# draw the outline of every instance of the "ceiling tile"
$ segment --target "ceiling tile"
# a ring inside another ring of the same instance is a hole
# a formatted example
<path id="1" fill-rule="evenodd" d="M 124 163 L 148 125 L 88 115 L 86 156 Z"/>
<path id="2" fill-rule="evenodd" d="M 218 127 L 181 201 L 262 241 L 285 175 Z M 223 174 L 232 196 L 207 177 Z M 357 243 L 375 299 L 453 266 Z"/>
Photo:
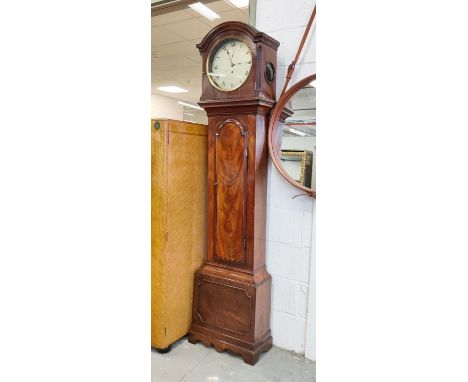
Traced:
<path id="1" fill-rule="evenodd" d="M 207 4 L 208 7 L 217 13 L 232 10 L 237 8 L 233 6 L 228 2 L 223 0 L 222 0 L 220 1 L 218 1 Z"/>
<path id="2" fill-rule="evenodd" d="M 185 57 L 180 57 L 176 59 L 173 59 L 169 57 L 167 58 L 161 58 L 158 60 L 152 62 L 152 67 L 165 71 L 170 70 L 178 70 L 190 68 L 198 68 L 200 71 L 199 63 L 189 59 Z"/>
<path id="3" fill-rule="evenodd" d="M 184 41 L 184 38 L 180 36 L 173 32 L 169 31 L 163 27 L 152 27 L 152 33 L 151 40 L 152 46 L 156 46 Z"/>
<path id="4" fill-rule="evenodd" d="M 169 13 L 153 17 L 152 18 L 152 25 L 161 26 L 168 24 L 173 23 L 192 18 L 192 15 L 184 10 L 180 10 L 180 11 L 171 12 Z"/>
<path id="5" fill-rule="evenodd" d="M 220 13 L 221 18 L 225 20 L 234 21 L 240 21 L 247 22 L 248 20 L 248 16 L 239 9 L 235 9 L 233 10 Z"/>
<path id="6" fill-rule="evenodd" d="M 163 81 L 170 80 L 178 77 L 180 73 L 178 70 L 170 70 L 164 71 L 158 70 L 157 66 L 152 66 L 152 81 L 159 81 L 157 82 Z"/>
<path id="7" fill-rule="evenodd" d="M 238 9 L 228 11 L 220 13 L 221 18 L 211 21 L 207 19 L 201 20 L 205 23 L 211 27 L 213 27 L 222 23 L 229 21 L 235 21 L 248 22 L 248 15 L 243 13 Z"/>
<path id="8" fill-rule="evenodd" d="M 196 42 L 192 41 L 184 41 L 179 43 L 167 44 L 161 45 L 154 48 L 153 51 L 162 58 L 165 57 L 169 57 L 192 56 L 197 57 L 201 55 L 196 47 Z"/>
<path id="9" fill-rule="evenodd" d="M 186 20 L 173 24 L 166 25 L 165 28 L 170 31 L 179 35 L 187 39 L 194 39 L 199 38 L 200 40 L 211 30 L 210 26 L 204 23 L 197 19 L 189 19 L 191 20 Z"/>
<path id="10" fill-rule="evenodd" d="M 188 8 L 184 11 L 186 12 L 192 16 L 192 17 L 197 18 L 201 15 L 199 13 L 195 11 L 190 8 Z"/>
<path id="11" fill-rule="evenodd" d="M 202 59 L 200 55 L 195 56 L 189 55 L 191 56 L 187 56 L 187 57 L 196 62 L 199 64 L 203 63 L 202 62 Z M 200 71 L 201 69 L 201 64 L 200 66 Z"/>

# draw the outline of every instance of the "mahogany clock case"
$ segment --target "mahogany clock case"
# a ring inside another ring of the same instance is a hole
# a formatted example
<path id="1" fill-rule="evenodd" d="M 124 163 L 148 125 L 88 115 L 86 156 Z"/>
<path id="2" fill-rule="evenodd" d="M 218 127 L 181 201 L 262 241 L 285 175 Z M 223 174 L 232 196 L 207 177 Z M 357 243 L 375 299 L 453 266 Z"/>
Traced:
<path id="1" fill-rule="evenodd" d="M 207 263 L 195 274 L 192 324 L 189 334 L 189 342 L 201 341 L 208 345 L 213 345 L 218 351 L 227 350 L 241 355 L 246 363 L 255 364 L 262 352 L 270 349 L 272 345 L 270 330 L 271 277 L 265 268 L 267 176 L 268 152 L 267 141 L 268 115 L 275 102 L 275 78 L 271 79 L 272 69 L 276 68 L 276 53 L 279 43 L 272 38 L 241 22 L 229 22 L 216 26 L 197 46 L 202 54 L 203 82 L 202 95 L 199 104 L 206 110 L 208 117 L 208 244 Z M 252 67 L 246 81 L 238 88 L 231 91 L 221 91 L 210 83 L 206 69 L 213 48 L 226 38 L 238 38 L 247 43 L 252 53 Z"/>

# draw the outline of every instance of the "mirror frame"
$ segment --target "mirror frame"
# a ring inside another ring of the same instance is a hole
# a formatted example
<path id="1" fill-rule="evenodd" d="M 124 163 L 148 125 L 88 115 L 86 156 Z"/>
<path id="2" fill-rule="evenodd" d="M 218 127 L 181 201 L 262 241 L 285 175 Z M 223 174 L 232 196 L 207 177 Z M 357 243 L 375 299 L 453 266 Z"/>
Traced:
<path id="1" fill-rule="evenodd" d="M 304 78 L 292 86 L 280 97 L 270 117 L 268 137 L 268 143 L 270 156 L 275 166 L 280 173 L 289 183 L 307 193 L 311 197 L 316 198 L 316 191 L 302 185 L 289 175 L 281 163 L 280 155 L 281 151 L 281 141 L 283 125 L 281 121 L 281 117 L 283 113 L 283 110 L 287 104 L 296 93 L 311 82 L 316 79 L 316 74 L 314 74 Z"/>

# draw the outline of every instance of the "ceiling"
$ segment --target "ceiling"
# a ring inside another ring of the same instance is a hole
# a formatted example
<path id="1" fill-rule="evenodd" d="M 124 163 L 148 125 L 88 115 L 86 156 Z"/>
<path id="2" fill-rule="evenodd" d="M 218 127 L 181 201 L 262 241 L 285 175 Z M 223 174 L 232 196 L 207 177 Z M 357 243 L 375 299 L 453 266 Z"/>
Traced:
<path id="1" fill-rule="evenodd" d="M 158 94 L 193 103 L 198 102 L 202 90 L 201 77 L 201 58 L 196 45 L 214 26 L 227 21 L 239 21 L 248 22 L 248 8 L 238 9 L 225 0 L 205 2 L 207 6 L 222 17 L 213 21 L 211 21 L 189 8 L 152 17 L 152 93 Z M 157 87 L 173 85 L 186 89 L 187 93 L 172 94 L 158 90 Z"/>

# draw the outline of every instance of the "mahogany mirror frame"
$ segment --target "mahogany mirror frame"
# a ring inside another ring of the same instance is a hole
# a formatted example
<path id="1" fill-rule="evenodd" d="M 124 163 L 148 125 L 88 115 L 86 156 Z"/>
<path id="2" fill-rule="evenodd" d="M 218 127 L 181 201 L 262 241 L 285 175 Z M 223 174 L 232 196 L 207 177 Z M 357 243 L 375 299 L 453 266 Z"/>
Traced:
<path id="1" fill-rule="evenodd" d="M 281 96 L 272 112 L 270 119 L 268 133 L 268 145 L 271 158 L 275 166 L 280 173 L 289 183 L 305 192 L 306 194 L 315 199 L 316 197 L 316 191 L 301 184 L 291 177 L 281 164 L 281 141 L 284 118 L 282 118 L 284 108 L 291 99 L 296 93 L 316 79 L 316 74 L 313 74 L 304 78 L 292 86 Z"/>

